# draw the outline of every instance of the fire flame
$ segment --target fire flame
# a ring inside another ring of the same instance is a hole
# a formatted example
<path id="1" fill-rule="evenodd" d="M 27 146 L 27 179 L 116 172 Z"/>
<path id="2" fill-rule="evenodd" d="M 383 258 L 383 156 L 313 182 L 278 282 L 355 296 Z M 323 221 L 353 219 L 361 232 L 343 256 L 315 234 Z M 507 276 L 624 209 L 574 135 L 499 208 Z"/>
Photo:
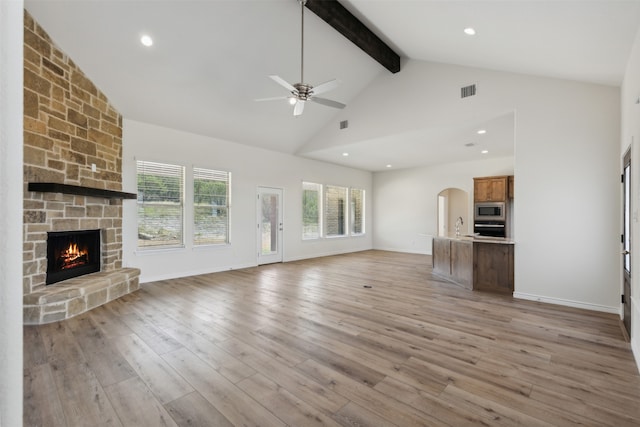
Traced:
<path id="1" fill-rule="evenodd" d="M 74 243 L 70 243 L 68 248 L 66 250 L 62 251 L 59 258 L 62 262 L 62 269 L 72 268 L 87 263 L 87 259 L 88 251 L 86 250 L 79 249 L 78 245 Z"/>

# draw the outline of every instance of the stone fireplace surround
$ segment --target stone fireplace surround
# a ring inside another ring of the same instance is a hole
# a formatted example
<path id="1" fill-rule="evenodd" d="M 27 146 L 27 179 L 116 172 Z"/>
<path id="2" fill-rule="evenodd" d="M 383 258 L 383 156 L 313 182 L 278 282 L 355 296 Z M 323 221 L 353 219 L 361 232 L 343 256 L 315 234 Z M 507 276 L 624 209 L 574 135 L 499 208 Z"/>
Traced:
<path id="1" fill-rule="evenodd" d="M 28 293 L 26 288 L 23 300 L 24 324 L 42 324 L 66 319 L 89 310 L 138 289 L 140 270 L 133 268 L 121 268 L 121 223 L 122 203 L 121 199 L 108 199 L 101 197 L 81 196 L 57 193 L 27 192 L 25 197 L 29 197 L 30 214 L 25 213 L 26 220 L 37 221 L 26 223 L 25 253 L 36 259 L 25 260 L 25 284 L 36 284 Z M 50 285 L 45 285 L 46 273 L 46 240 L 48 231 L 86 230 L 84 229 L 100 229 L 101 237 L 101 271 L 66 280 Z M 41 206 L 41 210 L 32 210 L 37 206 Z"/>
<path id="2" fill-rule="evenodd" d="M 65 53 L 57 47 L 45 31 L 25 10 L 24 15 L 24 152 L 23 311 L 25 324 L 42 324 L 67 319 L 138 289 L 140 270 L 122 267 L 122 199 L 129 193 L 122 193 L 122 117 L 109 102 L 107 98 Z M 98 229 L 101 234 L 101 271 L 45 286 L 47 262 L 46 246 L 47 232 Z M 44 184 L 55 187 L 47 189 Z"/>
<path id="3" fill-rule="evenodd" d="M 25 224 L 26 230 L 43 229 L 45 233 L 31 233 L 30 238 L 36 246 L 42 246 L 44 236 L 44 250 L 38 255 L 44 255 L 44 259 L 30 265 L 38 265 L 38 274 L 28 277 L 37 284 L 35 290 L 24 295 L 23 302 L 24 324 L 42 324 L 66 319 L 99 306 L 138 289 L 140 270 L 133 268 L 121 268 L 121 228 L 122 198 L 135 198 L 135 194 L 112 191 L 45 183 L 30 183 L 27 188 L 30 192 L 31 207 L 34 200 L 42 200 L 42 215 L 35 216 L 45 222 L 38 225 Z M 41 286 L 43 265 L 46 279 L 46 232 L 53 231 L 84 230 L 91 228 L 99 229 L 101 242 L 101 271 L 69 279 L 51 285 Z M 74 212 L 69 219 L 65 212 Z M 88 196 L 72 193 L 95 194 Z M 25 242 L 25 247 L 30 247 L 29 242 Z"/>

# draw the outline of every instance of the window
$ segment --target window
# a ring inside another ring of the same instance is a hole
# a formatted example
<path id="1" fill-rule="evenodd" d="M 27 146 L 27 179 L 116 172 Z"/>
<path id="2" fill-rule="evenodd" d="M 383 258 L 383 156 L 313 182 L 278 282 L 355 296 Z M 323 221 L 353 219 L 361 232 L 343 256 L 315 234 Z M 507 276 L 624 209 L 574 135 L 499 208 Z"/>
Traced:
<path id="1" fill-rule="evenodd" d="M 321 196 L 322 186 L 319 184 L 303 182 L 302 204 L 303 218 L 303 222 L 302 239 L 317 239 L 321 237 Z"/>
<path id="2" fill-rule="evenodd" d="M 326 236 L 329 237 L 342 236 L 346 235 L 346 228 L 347 188 L 327 185 L 325 193 L 325 218 Z"/>
<path id="3" fill-rule="evenodd" d="M 224 244 L 229 242 L 229 216 L 230 194 L 230 173 L 226 172 L 207 169 L 193 168 L 194 205 L 194 245 Z"/>
<path id="4" fill-rule="evenodd" d="M 361 189 L 350 189 L 350 215 L 351 235 L 359 235 L 364 234 L 365 230 L 364 216 L 365 196 L 365 191 Z"/>
<path id="5" fill-rule="evenodd" d="M 184 245 L 183 233 L 184 217 L 184 167 L 180 166 L 144 161 L 137 161 L 138 209 L 138 248 L 144 249 L 149 248 L 158 248 L 179 247 Z"/>
<path id="6" fill-rule="evenodd" d="M 348 236 L 359 236 L 365 234 L 365 190 L 361 189 L 326 185 L 323 190 L 323 185 L 309 182 L 302 182 L 302 238 L 306 240 L 322 238 L 324 229 L 324 236 L 329 237 Z"/>

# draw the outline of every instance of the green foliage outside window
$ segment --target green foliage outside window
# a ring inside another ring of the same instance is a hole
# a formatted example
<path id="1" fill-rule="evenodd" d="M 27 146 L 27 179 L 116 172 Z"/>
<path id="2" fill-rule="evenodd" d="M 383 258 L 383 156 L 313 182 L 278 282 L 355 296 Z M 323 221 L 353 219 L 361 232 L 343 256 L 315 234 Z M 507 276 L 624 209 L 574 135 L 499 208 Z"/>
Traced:
<path id="1" fill-rule="evenodd" d="M 194 245 L 224 244 L 229 242 L 229 218 L 230 184 L 230 173 L 226 172 L 207 169 L 194 168 Z"/>
<path id="2" fill-rule="evenodd" d="M 315 239 L 319 238 L 321 234 L 320 219 L 320 202 L 321 186 L 318 184 L 303 182 L 302 203 L 302 209 L 303 231 L 302 235 L 303 239 Z"/>
<path id="3" fill-rule="evenodd" d="M 153 162 L 137 161 L 138 202 L 138 248 L 153 248 L 182 246 L 184 242 L 183 238 L 184 212 L 183 196 L 184 192 L 184 167 Z"/>

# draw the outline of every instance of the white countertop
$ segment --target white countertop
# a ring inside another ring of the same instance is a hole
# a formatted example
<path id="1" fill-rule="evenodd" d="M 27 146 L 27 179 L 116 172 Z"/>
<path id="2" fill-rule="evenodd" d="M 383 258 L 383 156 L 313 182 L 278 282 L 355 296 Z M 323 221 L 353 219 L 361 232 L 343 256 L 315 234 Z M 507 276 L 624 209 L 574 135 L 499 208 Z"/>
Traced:
<path id="1" fill-rule="evenodd" d="M 477 243 L 486 243 L 503 244 L 507 244 L 514 245 L 516 241 L 514 241 L 509 238 L 493 237 L 489 236 L 483 236 L 466 234 L 462 234 L 458 236 L 452 233 L 445 236 L 437 236 L 433 238 L 442 238 L 454 240 L 465 241 Z"/>

